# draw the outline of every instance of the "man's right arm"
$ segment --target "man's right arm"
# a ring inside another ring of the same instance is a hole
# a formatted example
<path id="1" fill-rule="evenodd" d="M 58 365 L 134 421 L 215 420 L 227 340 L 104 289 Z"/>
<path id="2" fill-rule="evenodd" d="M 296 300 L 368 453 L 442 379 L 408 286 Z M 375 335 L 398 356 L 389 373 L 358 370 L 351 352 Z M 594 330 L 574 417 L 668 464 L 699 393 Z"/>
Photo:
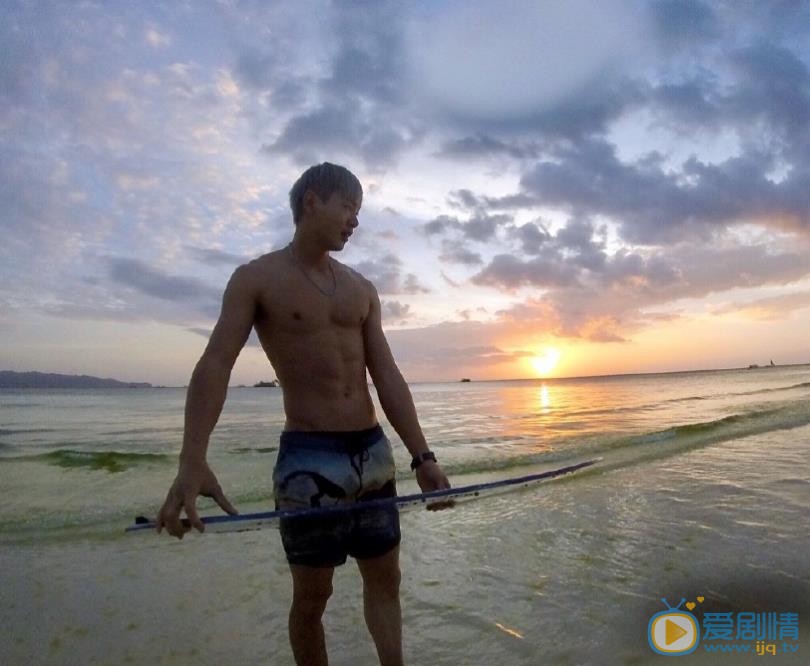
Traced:
<path id="1" fill-rule="evenodd" d="M 254 319 L 256 303 L 256 292 L 250 266 L 240 266 L 233 274 L 224 293 L 221 313 L 204 352 L 194 369 L 187 393 L 183 444 L 180 456 L 178 473 L 158 516 L 157 527 L 159 533 L 165 525 L 170 534 L 181 538 L 186 530 L 180 520 L 180 513 L 183 508 L 192 526 L 203 532 L 204 527 L 196 511 L 196 496 L 201 495 L 212 497 L 223 510 L 229 513 L 237 512 L 226 498 L 215 476 L 207 464 L 206 455 L 209 439 L 223 407 L 232 368 L 249 335 Z"/>

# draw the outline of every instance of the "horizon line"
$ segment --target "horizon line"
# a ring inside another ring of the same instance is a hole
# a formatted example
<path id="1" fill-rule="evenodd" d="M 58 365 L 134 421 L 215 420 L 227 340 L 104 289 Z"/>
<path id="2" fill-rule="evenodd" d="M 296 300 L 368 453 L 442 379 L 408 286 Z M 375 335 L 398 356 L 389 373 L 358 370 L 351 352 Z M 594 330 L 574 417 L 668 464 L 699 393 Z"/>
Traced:
<path id="1" fill-rule="evenodd" d="M 757 366 L 740 366 L 717 368 L 708 368 L 685 370 L 675 370 L 587 375 L 576 375 L 556 377 L 528 377 L 485 379 L 466 378 L 456 379 L 434 380 L 406 381 L 408 385 L 419 384 L 447 384 L 470 383 L 519 382 L 544 381 L 558 381 L 600 379 L 662 375 L 686 374 L 706 372 L 718 372 L 742 370 L 764 370 L 774 368 L 786 368 L 810 365 L 810 361 L 804 362 Z M 188 384 L 180 385 L 173 385 L 131 380 L 117 380 L 113 380 L 130 384 L 149 384 L 148 388 L 188 388 Z M 64 373 L 59 373 L 30 370 L 23 371 L 12 371 L 20 374 L 34 372 L 45 374 L 63 374 L 74 377 L 93 376 L 84 374 L 68 375 Z M 260 388 L 250 384 L 229 384 L 227 388 Z M 100 379 L 113 379 L 107 378 L 96 377 Z M 368 383 L 373 386 L 373 381 Z"/>

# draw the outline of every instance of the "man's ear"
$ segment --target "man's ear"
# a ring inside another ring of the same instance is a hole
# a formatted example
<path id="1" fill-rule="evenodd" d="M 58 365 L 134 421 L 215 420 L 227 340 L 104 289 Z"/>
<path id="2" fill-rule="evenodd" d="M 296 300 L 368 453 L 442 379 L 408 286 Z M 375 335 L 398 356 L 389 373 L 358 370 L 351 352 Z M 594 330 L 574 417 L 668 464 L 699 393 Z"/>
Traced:
<path id="1" fill-rule="evenodd" d="M 317 193 L 310 189 L 307 189 L 303 196 L 303 209 L 305 213 L 314 213 L 322 203 Z"/>

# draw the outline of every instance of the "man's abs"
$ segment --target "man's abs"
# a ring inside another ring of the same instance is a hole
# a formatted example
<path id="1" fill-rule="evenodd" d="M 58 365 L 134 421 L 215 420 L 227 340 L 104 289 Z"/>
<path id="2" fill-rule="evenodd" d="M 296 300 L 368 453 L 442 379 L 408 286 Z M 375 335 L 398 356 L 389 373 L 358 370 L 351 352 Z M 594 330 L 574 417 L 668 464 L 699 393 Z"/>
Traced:
<path id="1" fill-rule="evenodd" d="M 368 429 L 377 424 L 374 408 L 367 386 L 357 387 L 349 392 L 344 388 L 335 387 L 333 391 L 325 392 L 322 385 L 319 389 L 297 385 L 282 384 L 286 419 L 285 430 L 308 431 L 354 431 Z"/>
<path id="2" fill-rule="evenodd" d="M 254 326 L 263 348 L 274 368 L 283 390 L 287 430 L 362 430 L 372 427 L 377 423 L 367 383 L 363 331 L 363 325 L 369 311 L 369 293 L 358 276 L 336 263 L 336 288 L 333 296 L 326 296 L 305 279 L 297 268 L 284 262 L 284 257 L 276 257 L 268 265 L 263 282 L 269 285 L 258 301 Z"/>

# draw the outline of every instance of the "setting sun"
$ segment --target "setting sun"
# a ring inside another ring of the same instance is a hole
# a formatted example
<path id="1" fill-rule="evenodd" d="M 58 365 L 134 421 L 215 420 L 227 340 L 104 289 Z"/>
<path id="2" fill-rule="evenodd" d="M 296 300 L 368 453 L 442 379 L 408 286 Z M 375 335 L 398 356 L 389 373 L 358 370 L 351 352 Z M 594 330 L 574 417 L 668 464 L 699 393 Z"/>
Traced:
<path id="1" fill-rule="evenodd" d="M 556 348 L 546 348 L 542 353 L 530 359 L 534 370 L 541 376 L 546 376 L 551 373 L 559 361 L 561 354 Z"/>

